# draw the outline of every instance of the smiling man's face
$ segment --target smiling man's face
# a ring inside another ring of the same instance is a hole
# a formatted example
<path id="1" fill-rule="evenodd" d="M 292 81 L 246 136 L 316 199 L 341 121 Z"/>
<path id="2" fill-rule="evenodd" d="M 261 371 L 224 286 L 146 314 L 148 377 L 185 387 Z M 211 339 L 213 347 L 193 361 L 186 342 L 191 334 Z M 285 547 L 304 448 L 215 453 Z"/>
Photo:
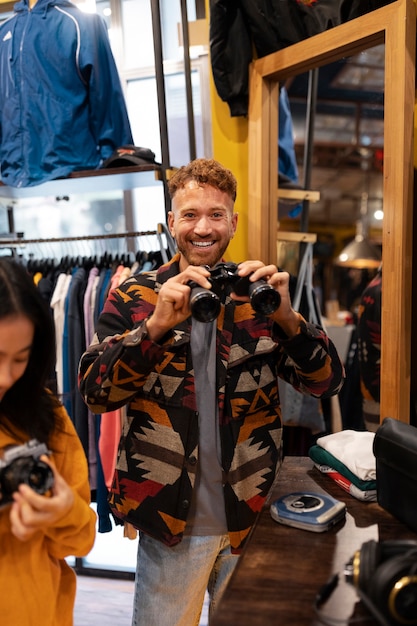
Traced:
<path id="1" fill-rule="evenodd" d="M 211 267 L 221 260 L 228 245 L 236 230 L 238 214 L 234 212 L 234 202 L 230 196 L 216 188 L 206 184 L 200 185 L 194 180 L 190 180 L 184 187 L 178 190 L 172 200 L 172 209 L 168 216 L 168 224 L 172 235 L 175 239 L 181 255 L 180 268 L 182 272 L 187 265 L 207 265 Z"/>

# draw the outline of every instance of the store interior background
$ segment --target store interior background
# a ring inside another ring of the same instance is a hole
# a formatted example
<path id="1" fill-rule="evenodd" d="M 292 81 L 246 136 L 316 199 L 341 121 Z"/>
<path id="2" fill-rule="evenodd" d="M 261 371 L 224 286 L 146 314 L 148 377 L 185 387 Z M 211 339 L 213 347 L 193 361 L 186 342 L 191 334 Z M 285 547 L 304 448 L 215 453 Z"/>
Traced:
<path id="1" fill-rule="evenodd" d="M 378 253 L 382 249 L 383 195 L 384 116 L 383 101 L 384 79 L 384 45 L 378 45 L 352 57 L 345 58 L 320 68 L 315 77 L 308 73 L 287 80 L 285 84 L 289 96 L 294 129 L 296 155 L 301 186 L 320 193 L 319 201 L 307 202 L 306 214 L 291 218 L 279 209 L 279 226 L 284 230 L 299 230 L 317 233 L 317 242 L 314 248 L 316 277 L 322 310 L 326 315 L 326 301 L 336 301 L 342 310 L 354 311 L 361 291 L 376 272 L 375 263 L 361 269 L 338 267 L 337 257 L 345 246 L 361 231 Z M 311 96 L 311 84 L 317 82 Z M 312 149 L 308 152 L 305 145 L 311 145 Z"/>
<path id="2" fill-rule="evenodd" d="M 359 220 L 363 221 L 370 239 L 377 247 L 381 247 L 382 233 L 383 88 L 383 45 L 319 69 L 317 99 L 314 112 L 313 145 L 309 155 L 311 165 L 309 188 L 320 193 L 320 200 L 305 205 L 298 213 L 277 206 L 281 229 L 299 232 L 307 210 L 308 231 L 318 235 L 314 250 L 317 289 L 324 314 L 327 301 L 336 301 L 342 310 L 354 310 L 359 293 L 376 269 L 354 270 L 337 266 L 334 261 L 346 243 L 354 238 Z M 170 167 L 180 166 L 194 156 L 214 156 L 235 171 L 234 164 L 222 159 L 221 142 L 216 134 L 224 122 L 231 136 L 235 135 L 237 150 L 248 140 L 243 129 L 246 120 L 228 119 L 227 106 L 216 99 L 211 78 L 207 43 L 206 0 L 160 0 L 166 108 Z M 15 230 L 31 238 L 74 236 L 124 232 L 128 230 L 146 231 L 155 229 L 157 223 L 165 221 L 165 200 L 162 186 L 157 184 L 128 191 L 117 190 L 58 196 L 41 196 L 41 190 L 33 191 L 33 196 L 12 199 L 0 194 L 0 233 L 9 233 L 8 212 L 13 211 Z M 106 0 L 84 4 L 83 9 L 100 13 L 107 22 L 113 51 L 124 87 L 135 144 L 151 148 L 160 163 L 163 159 L 155 66 L 151 0 Z M 131 577 L 135 568 L 136 542 L 123 538 L 123 530 L 119 527 L 98 535 L 95 548 L 79 565 L 87 571 Z M 292 113 L 300 186 L 305 187 L 306 163 L 305 145 L 308 122 L 308 74 L 286 81 Z M 181 43 L 181 5 L 185 6 L 190 25 L 200 19 L 197 41 L 190 41 L 192 105 L 195 146 L 190 145 L 189 136 L 184 52 Z M 87 246 L 100 246 L 91 251 L 101 253 L 100 242 L 83 242 L 77 250 L 74 244 L 50 244 L 48 250 L 38 245 L 28 246 L 22 253 L 28 257 L 88 254 Z M 241 175 L 237 208 L 241 214 L 241 240 L 233 250 L 235 260 L 242 260 L 245 248 L 245 177 Z M 134 243 L 139 249 L 154 250 L 159 244 L 155 237 L 148 236 Z M 106 249 L 118 253 L 123 252 L 124 239 L 106 242 Z M 11 13 L 13 3 L 0 1 L 0 19 L 4 19 Z M 362 212 L 366 196 L 366 216 Z"/>

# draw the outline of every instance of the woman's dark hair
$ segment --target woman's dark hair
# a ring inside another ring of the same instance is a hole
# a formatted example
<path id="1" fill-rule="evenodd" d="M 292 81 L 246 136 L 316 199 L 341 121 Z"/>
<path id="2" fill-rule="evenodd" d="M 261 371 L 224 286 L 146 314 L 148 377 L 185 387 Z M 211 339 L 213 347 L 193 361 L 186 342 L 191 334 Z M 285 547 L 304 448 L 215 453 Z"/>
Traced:
<path id="1" fill-rule="evenodd" d="M 47 302 L 43 300 L 27 270 L 17 262 L 5 257 L 0 259 L 0 320 L 22 314 L 34 324 L 34 337 L 28 364 L 22 377 L 8 390 L 0 404 L 0 427 L 13 432 L 14 427 L 47 444 L 50 436 L 57 426 L 54 410 L 58 404 L 57 398 L 46 389 L 55 365 L 55 335 L 53 319 Z"/>

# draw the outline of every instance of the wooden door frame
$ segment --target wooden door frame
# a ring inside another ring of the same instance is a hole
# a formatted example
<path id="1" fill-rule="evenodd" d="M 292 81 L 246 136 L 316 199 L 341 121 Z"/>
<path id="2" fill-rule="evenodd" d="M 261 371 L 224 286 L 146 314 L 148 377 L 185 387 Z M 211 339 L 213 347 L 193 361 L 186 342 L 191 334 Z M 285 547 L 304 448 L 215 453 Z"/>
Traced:
<path id="1" fill-rule="evenodd" d="M 385 44 L 383 205 L 384 211 L 382 242 L 383 249 L 381 377 L 381 419 L 387 416 L 406 422 L 410 421 L 411 339 L 412 302 L 413 194 L 413 137 L 414 133 L 416 12 L 413 0 L 395 0 L 391 4 L 253 62 L 250 69 L 250 91 L 248 121 L 249 144 L 248 243 L 249 258 L 258 258 L 267 263 L 276 263 L 278 142 L 278 106 L 279 84 L 288 78 L 380 44 Z"/>

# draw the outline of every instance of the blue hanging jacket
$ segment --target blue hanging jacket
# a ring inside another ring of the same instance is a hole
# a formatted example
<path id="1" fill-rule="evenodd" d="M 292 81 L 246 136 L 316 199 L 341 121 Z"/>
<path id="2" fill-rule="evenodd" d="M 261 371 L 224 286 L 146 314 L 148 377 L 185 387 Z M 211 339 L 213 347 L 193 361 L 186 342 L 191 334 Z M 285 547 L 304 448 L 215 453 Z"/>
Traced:
<path id="1" fill-rule="evenodd" d="M 15 187 L 30 187 L 49 180 L 66 176 L 73 171 L 95 169 L 121 145 L 134 144 L 120 80 L 112 53 L 104 20 L 96 14 L 85 14 L 68 0 L 38 0 L 31 10 L 26 0 L 22 0 L 14 6 L 14 14 L 0 26 L 0 162 L 2 183 Z"/>

